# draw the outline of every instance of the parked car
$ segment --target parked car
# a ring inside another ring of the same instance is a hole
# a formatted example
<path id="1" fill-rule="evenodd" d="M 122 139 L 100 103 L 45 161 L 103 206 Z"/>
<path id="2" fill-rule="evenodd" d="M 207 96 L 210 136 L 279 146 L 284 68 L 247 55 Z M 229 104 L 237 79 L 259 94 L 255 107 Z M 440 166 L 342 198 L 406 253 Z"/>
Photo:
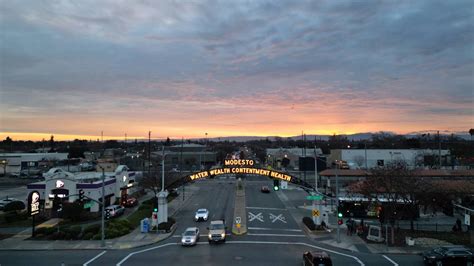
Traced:
<path id="1" fill-rule="evenodd" d="M 196 222 L 201 220 L 206 221 L 208 220 L 209 215 L 209 211 L 206 209 L 198 209 L 195 214 L 194 220 L 196 221 Z"/>
<path id="2" fill-rule="evenodd" d="M 216 242 L 225 242 L 226 240 L 226 228 L 224 220 L 214 220 L 216 221 L 211 221 L 210 225 L 207 229 L 209 230 L 208 235 L 208 239 L 209 243 Z"/>
<path id="3" fill-rule="evenodd" d="M 314 252 L 312 253 L 308 251 L 303 253 L 303 265 L 306 266 L 332 266 L 332 261 L 329 255 L 325 252 Z"/>
<path id="4" fill-rule="evenodd" d="M 122 203 L 123 206 L 126 207 L 133 207 L 137 205 L 138 204 L 138 200 L 134 197 L 130 196 L 128 196 Z"/>
<path id="5" fill-rule="evenodd" d="M 200 232 L 198 228 L 196 227 L 188 227 L 182 235 L 182 237 L 181 242 L 183 246 L 194 245 L 198 242 L 200 234 Z"/>
<path id="6" fill-rule="evenodd" d="M 264 193 L 270 193 L 270 190 L 268 186 L 262 186 L 261 188 L 261 192 Z"/>
<path id="7" fill-rule="evenodd" d="M 464 246 L 458 245 L 453 245 L 451 246 L 444 246 L 438 247 L 428 251 L 426 251 L 422 254 L 425 265 L 468 265 L 472 266 L 474 262 L 474 255 L 473 251 L 469 249 Z"/>
<path id="8" fill-rule="evenodd" d="M 126 209 L 122 206 L 118 205 L 112 205 L 105 208 L 106 213 L 108 209 L 109 211 L 110 209 L 110 218 L 114 218 L 119 216 L 123 214 L 124 214 L 125 210 Z"/>
<path id="9" fill-rule="evenodd" d="M 19 201 L 18 199 L 12 198 L 6 198 L 1 200 L 0 201 L 0 210 L 2 210 L 3 212 L 4 207 L 8 204 L 15 201 Z"/>

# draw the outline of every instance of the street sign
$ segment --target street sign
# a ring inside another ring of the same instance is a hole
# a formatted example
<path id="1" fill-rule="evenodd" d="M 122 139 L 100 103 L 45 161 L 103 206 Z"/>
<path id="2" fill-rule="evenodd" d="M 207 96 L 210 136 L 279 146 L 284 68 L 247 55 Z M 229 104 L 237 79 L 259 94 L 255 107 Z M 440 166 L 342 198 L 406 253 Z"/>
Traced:
<path id="1" fill-rule="evenodd" d="M 83 207 L 84 209 L 91 208 L 94 204 L 95 203 L 91 201 L 86 203 L 85 203 Z"/>
<path id="2" fill-rule="evenodd" d="M 306 199 L 309 200 L 322 200 L 323 198 L 323 196 L 321 195 L 314 195 L 310 196 L 307 196 Z"/>
<path id="3" fill-rule="evenodd" d="M 319 210 L 315 209 L 313 209 L 312 212 L 312 216 L 314 216 L 319 217 L 320 215 L 320 214 Z"/>
<path id="4" fill-rule="evenodd" d="M 464 219 L 465 225 L 471 226 L 470 225 L 470 214 L 465 214 Z"/>
<path id="5" fill-rule="evenodd" d="M 236 217 L 235 220 L 236 224 L 241 224 L 241 217 Z"/>

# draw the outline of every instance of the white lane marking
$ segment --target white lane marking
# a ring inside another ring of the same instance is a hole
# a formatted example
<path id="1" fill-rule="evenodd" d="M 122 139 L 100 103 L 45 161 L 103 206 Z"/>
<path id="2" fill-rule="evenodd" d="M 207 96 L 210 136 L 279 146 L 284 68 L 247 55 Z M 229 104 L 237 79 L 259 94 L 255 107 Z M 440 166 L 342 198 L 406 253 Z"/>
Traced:
<path id="1" fill-rule="evenodd" d="M 252 212 L 248 212 L 249 222 L 251 222 L 256 219 L 260 221 L 260 222 L 264 222 L 263 220 L 263 216 L 261 212 L 257 214 L 253 214 Z"/>
<path id="2" fill-rule="evenodd" d="M 301 245 L 310 247 L 318 249 L 343 256 L 351 258 L 357 261 L 361 266 L 365 266 L 365 265 L 359 258 L 355 256 L 349 255 L 333 250 L 305 243 L 299 242 L 277 242 L 257 241 L 227 241 L 226 244 L 264 244 L 287 245 Z M 142 253 L 148 251 L 156 249 L 163 247 L 174 245 L 179 245 L 176 243 L 170 243 L 150 248 L 141 251 L 133 252 L 129 254 L 117 264 L 117 266 L 121 266 L 124 262 L 132 256 L 136 254 Z M 202 245 L 209 244 L 208 242 L 197 242 L 196 244 Z"/>
<path id="3" fill-rule="evenodd" d="M 285 231 L 298 232 L 302 232 L 302 230 L 298 229 L 285 229 L 281 228 L 283 229 L 277 228 L 268 228 L 252 227 L 247 227 L 248 230 L 264 230 L 281 231 Z"/>
<path id="4" fill-rule="evenodd" d="M 139 251 L 134 252 L 130 253 L 123 259 L 118 263 L 117 262 L 117 266 L 119 266 L 127 260 L 132 256 L 136 254 L 139 254 L 148 251 L 164 247 L 174 245 L 178 245 L 178 243 L 168 243 L 163 245 L 150 248 Z"/>
<path id="5" fill-rule="evenodd" d="M 261 234 L 247 233 L 247 235 L 254 236 L 275 236 L 292 237 L 306 237 L 306 235 L 299 235 L 283 234 Z"/>
<path id="6" fill-rule="evenodd" d="M 273 223 L 278 220 L 284 223 L 288 223 L 285 220 L 285 216 L 284 218 L 283 214 L 280 214 L 277 216 L 271 213 L 270 212 L 269 219 L 272 220 L 272 224 Z"/>
<path id="7" fill-rule="evenodd" d="M 393 266 L 398 266 L 398 263 L 397 263 L 388 257 L 389 256 L 383 255 L 383 257 L 393 264 L 395 265 Z"/>
<path id="8" fill-rule="evenodd" d="M 96 256 L 90 260 L 83 264 L 83 266 L 87 266 L 87 265 L 95 260 L 107 252 L 108 251 L 104 251 L 100 253 Z"/>
<path id="9" fill-rule="evenodd" d="M 255 209 L 270 210 L 285 210 L 285 211 L 288 209 L 284 208 L 278 208 L 262 207 L 245 207 L 248 209 Z"/>
<path id="10" fill-rule="evenodd" d="M 286 245 L 301 245 L 310 247 L 318 249 L 332 253 L 351 258 L 357 261 L 361 266 L 365 266 L 365 265 L 358 257 L 351 255 L 346 254 L 333 250 L 305 243 L 299 242 L 277 242 L 257 241 L 227 241 L 226 244 L 265 244 Z"/>

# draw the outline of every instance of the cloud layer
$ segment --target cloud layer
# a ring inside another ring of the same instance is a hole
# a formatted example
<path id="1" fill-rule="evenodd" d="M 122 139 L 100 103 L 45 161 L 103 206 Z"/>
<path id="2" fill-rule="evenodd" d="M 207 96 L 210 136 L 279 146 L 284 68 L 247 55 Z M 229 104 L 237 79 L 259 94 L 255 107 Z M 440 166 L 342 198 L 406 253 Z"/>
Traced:
<path id="1" fill-rule="evenodd" d="M 110 1 L 3 1 L 1 5 L 0 132 L 37 132 L 73 135 L 97 135 L 104 130 L 110 136 L 134 135 L 145 136 L 150 129 L 162 137 L 198 137 L 207 132 L 211 135 L 293 135 L 303 130 L 309 133 L 346 133 L 387 130 L 401 133 L 429 129 L 465 131 L 474 125 L 474 48 L 474 3 L 470 1 L 311 1 Z"/>

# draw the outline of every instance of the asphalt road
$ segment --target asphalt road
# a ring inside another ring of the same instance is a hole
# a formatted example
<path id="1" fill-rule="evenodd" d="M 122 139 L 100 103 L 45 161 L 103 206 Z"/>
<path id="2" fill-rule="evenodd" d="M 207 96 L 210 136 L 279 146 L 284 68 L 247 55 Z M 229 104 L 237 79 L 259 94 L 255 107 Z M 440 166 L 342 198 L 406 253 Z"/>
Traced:
<path id="1" fill-rule="evenodd" d="M 193 183 L 201 189 L 194 194 L 192 200 L 176 214 L 178 225 L 175 235 L 164 241 L 147 247 L 127 250 L 111 250 L 104 253 L 100 250 L 92 251 L 77 250 L 73 251 L 0 251 L 0 265 L 62 265 L 82 265 L 87 262 L 91 265 L 208 265 L 301 265 L 303 252 L 308 250 L 313 251 L 325 251 L 329 253 L 335 265 L 422 265 L 422 257 L 415 255 L 387 255 L 352 252 L 324 245 L 306 237 L 304 233 L 274 191 L 266 194 L 260 192 L 260 187 L 265 184 L 271 188 L 271 180 L 263 178 L 250 178 L 246 185 L 246 197 L 248 221 L 248 234 L 243 236 L 228 236 L 227 243 L 209 245 L 206 238 L 208 222 L 193 222 L 194 212 L 199 208 L 209 208 L 211 220 L 225 218 L 229 235 L 233 217 L 235 183 L 231 180 L 205 180 Z M 182 247 L 179 242 L 181 233 L 188 227 L 199 226 L 202 235 L 199 244 L 193 247 Z"/>

